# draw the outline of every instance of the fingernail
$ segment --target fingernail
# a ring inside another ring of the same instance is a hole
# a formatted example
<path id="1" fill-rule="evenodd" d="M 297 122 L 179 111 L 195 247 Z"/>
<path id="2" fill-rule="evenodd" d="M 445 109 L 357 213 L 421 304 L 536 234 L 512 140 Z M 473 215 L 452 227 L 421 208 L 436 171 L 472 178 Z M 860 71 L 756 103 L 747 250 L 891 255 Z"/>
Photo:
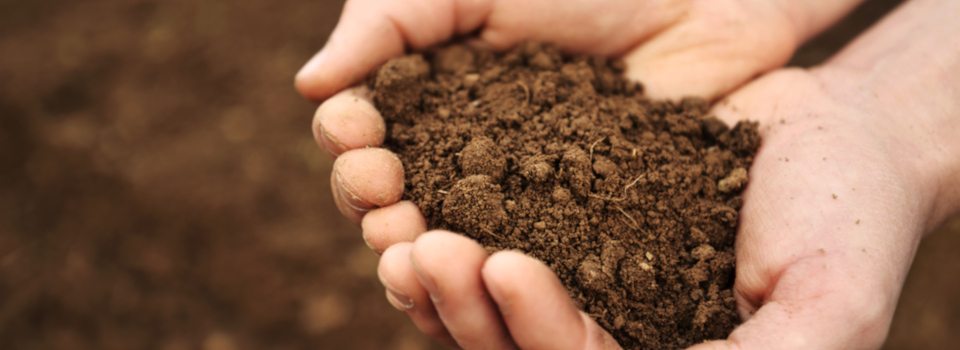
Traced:
<path id="1" fill-rule="evenodd" d="M 412 300 L 390 289 L 386 289 L 388 296 L 388 300 L 397 310 L 404 311 L 412 309 L 414 305 Z"/>
<path id="2" fill-rule="evenodd" d="M 440 296 L 438 288 L 433 278 L 427 274 L 420 268 L 415 259 L 411 255 L 411 259 L 412 265 L 416 273 L 417 277 L 421 284 L 427 291 L 429 295 L 432 302 L 438 303 L 442 300 Z"/>
<path id="3" fill-rule="evenodd" d="M 330 152 L 334 157 L 338 157 L 340 155 L 345 152 L 346 148 L 341 142 L 331 135 L 323 125 L 322 120 L 317 127 L 319 131 L 317 136 L 320 140 L 321 146 Z"/>
<path id="4" fill-rule="evenodd" d="M 395 288 L 386 281 L 378 270 L 378 276 L 382 284 L 385 288 L 390 298 L 391 298 L 404 309 L 408 310 L 413 308 L 414 304 L 413 300 Z"/>
<path id="5" fill-rule="evenodd" d="M 305 64 L 297 74 L 297 77 L 301 79 L 309 77 L 316 74 L 316 72 L 323 64 L 326 60 L 328 56 L 328 51 L 325 47 L 320 51 Z"/>
<path id="6" fill-rule="evenodd" d="M 372 244 L 369 239 L 369 236 L 367 231 L 363 231 L 362 233 L 362 237 L 364 242 L 368 247 L 369 248 L 377 254 L 382 256 L 383 252 L 383 251 L 379 249 Z"/>
<path id="7" fill-rule="evenodd" d="M 368 212 L 376 208 L 376 206 L 365 201 L 355 194 L 344 181 L 338 169 L 333 173 L 337 184 L 336 188 L 345 204 L 355 210 L 362 212 Z"/>

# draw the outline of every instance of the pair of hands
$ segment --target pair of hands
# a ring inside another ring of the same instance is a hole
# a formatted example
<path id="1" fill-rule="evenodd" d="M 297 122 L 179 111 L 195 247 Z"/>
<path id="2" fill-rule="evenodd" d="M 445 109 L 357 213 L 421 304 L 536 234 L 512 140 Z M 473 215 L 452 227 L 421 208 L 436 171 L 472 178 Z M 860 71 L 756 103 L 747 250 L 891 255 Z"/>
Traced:
<path id="1" fill-rule="evenodd" d="M 624 56 L 628 77 L 641 80 L 652 98 L 675 98 L 690 94 L 722 99 L 711 112 L 731 125 L 741 119 L 759 120 L 763 144 L 750 171 L 751 182 L 745 192 L 738 238 L 735 292 L 743 324 L 725 340 L 698 344 L 695 349 L 850 349 L 879 347 L 885 338 L 899 292 L 920 239 L 960 204 L 960 111 L 960 42 L 946 42 L 960 27 L 952 17 L 960 13 L 960 3 L 943 0 L 913 0 L 824 65 L 813 70 L 779 69 L 750 82 L 751 78 L 783 65 L 798 45 L 842 16 L 860 1 L 694 0 L 606 1 L 358 0 L 349 1 L 327 46 L 298 73 L 296 85 L 303 96 L 322 102 L 312 126 L 319 146 L 336 158 L 332 180 L 335 199 L 343 214 L 362 225 L 365 242 L 382 255 L 378 272 L 391 303 L 408 314 L 423 332 L 448 345 L 470 349 L 615 349 L 618 344 L 588 316 L 577 310 L 550 269 L 514 251 L 489 255 L 475 242 L 450 232 L 426 232 L 425 220 L 414 204 L 402 201 L 404 167 L 394 155 L 381 148 L 386 128 L 363 88 L 348 88 L 389 58 L 402 54 L 406 48 L 423 49 L 457 36 L 477 32 L 477 42 L 499 50 L 530 39 L 556 43 L 568 51 Z"/>

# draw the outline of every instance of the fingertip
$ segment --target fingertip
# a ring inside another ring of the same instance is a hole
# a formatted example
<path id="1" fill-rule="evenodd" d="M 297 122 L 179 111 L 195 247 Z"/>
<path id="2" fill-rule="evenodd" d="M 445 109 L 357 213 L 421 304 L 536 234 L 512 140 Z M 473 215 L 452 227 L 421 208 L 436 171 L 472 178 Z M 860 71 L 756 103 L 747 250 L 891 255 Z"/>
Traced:
<path id="1" fill-rule="evenodd" d="M 486 250 L 476 242 L 465 236 L 442 230 L 435 230 L 421 234 L 415 241 L 411 250 L 410 259 L 422 283 L 436 303 L 441 300 L 444 293 L 449 290 L 471 290 L 475 281 L 471 278 L 464 278 L 465 274 L 479 273 L 487 256 Z M 438 280 L 442 282 L 443 286 L 438 284 Z M 479 282 L 479 275 L 475 282 Z"/>
<path id="2" fill-rule="evenodd" d="M 324 48 L 299 71 L 295 79 L 295 87 L 305 98 L 315 101 L 323 101 L 341 90 L 358 82 L 392 57 L 399 56 L 404 52 L 407 41 L 401 30 L 393 20 L 398 10 L 408 8 L 399 3 L 393 5 L 389 2 L 377 1 L 348 1 L 344 6 L 342 16 Z"/>
<path id="3" fill-rule="evenodd" d="M 378 147 L 383 143 L 386 133 L 386 126 L 382 117 L 368 98 L 369 90 L 362 86 L 345 90 L 324 101 L 315 113 L 313 124 L 314 137 L 318 145 L 332 156 L 336 157 L 349 150 L 370 147 Z"/>
<path id="4" fill-rule="evenodd" d="M 497 281 L 504 276 L 501 272 L 506 272 L 511 270 L 510 266 L 515 266 L 523 264 L 528 264 L 528 261 L 540 262 L 532 258 L 521 252 L 513 250 L 503 250 L 495 253 L 488 258 L 482 269 L 485 277 L 489 274 L 489 276 Z"/>
<path id="5" fill-rule="evenodd" d="M 522 267 L 521 272 L 529 274 L 546 274 L 553 277 L 553 271 L 542 261 L 520 251 L 514 250 L 504 250 L 495 253 L 489 257 L 483 268 L 483 272 L 487 272 L 496 278 L 501 278 L 512 275 L 508 272 L 514 271 L 514 267 Z"/>
<path id="6" fill-rule="evenodd" d="M 560 281 L 549 267 L 538 260 L 516 251 L 501 251 L 488 258 L 481 271 L 485 285 L 498 306 L 515 341 L 522 349 L 607 349 L 618 348 L 614 339 L 590 318 L 581 313 L 575 306 Z M 550 320 L 549 324 L 542 321 Z"/>
<path id="7" fill-rule="evenodd" d="M 429 249 L 451 244 L 456 245 L 468 242 L 471 244 L 480 245 L 468 237 L 446 230 L 431 230 L 422 234 L 416 239 L 416 243 L 422 246 L 422 249 Z"/>
<path id="8" fill-rule="evenodd" d="M 332 193 L 337 206 L 343 214 L 357 224 L 361 224 L 364 216 L 374 209 L 395 203 L 402 197 L 404 186 L 403 180 L 404 176 L 402 163 L 394 154 L 386 150 L 377 148 L 367 148 L 348 151 L 336 159 L 331 180 Z"/>
<path id="9" fill-rule="evenodd" d="M 337 207 L 344 216 L 354 223 L 360 225 L 364 216 L 369 210 L 365 209 L 358 209 L 356 205 L 348 204 L 344 198 L 337 182 L 336 176 L 331 176 L 331 180 L 332 196 Z M 374 246 L 369 248 L 374 249 Z"/>
<path id="10" fill-rule="evenodd" d="M 363 217 L 361 225 L 364 239 L 371 248 L 378 252 L 382 252 L 391 246 L 403 242 L 413 242 L 418 236 L 426 231 L 426 221 L 416 204 L 409 201 L 403 201 L 371 211 Z"/>
<path id="11" fill-rule="evenodd" d="M 404 281 L 404 275 L 411 271 L 407 266 L 412 244 L 408 242 L 402 242 L 391 246 L 382 253 L 378 265 L 378 277 L 383 285 L 388 286 L 400 285 L 407 288 L 414 287 L 412 280 L 400 283 L 396 283 L 391 281 Z"/>
<path id="12" fill-rule="evenodd" d="M 320 102 L 333 95 L 329 88 L 328 84 L 324 84 L 324 65 L 329 55 L 329 50 L 323 48 L 305 64 L 297 73 L 294 80 L 294 87 L 301 95 L 309 100 L 316 102 Z"/>
<path id="13" fill-rule="evenodd" d="M 408 291 L 417 288 L 415 284 L 410 282 L 405 275 L 409 273 L 409 269 L 404 266 L 410 251 L 410 243 L 395 245 L 383 252 L 379 261 L 377 272 L 378 278 L 383 286 L 385 287 L 388 299 L 398 310 L 405 311 L 411 309 L 415 306 L 414 300 L 409 295 L 417 293 Z"/>
<path id="14" fill-rule="evenodd" d="M 509 284 L 510 279 L 509 273 L 505 273 L 517 258 L 511 255 L 517 254 L 508 250 L 495 253 L 488 258 L 481 269 L 481 276 L 487 289 L 502 315 L 507 319 L 512 313 L 512 295 L 503 290 L 503 284 Z"/>
<path id="15" fill-rule="evenodd" d="M 544 272 L 534 265 L 538 264 L 545 268 L 540 262 L 518 251 L 501 251 L 489 256 L 481 270 L 481 275 L 492 297 L 499 307 L 501 312 L 505 316 L 513 313 L 511 308 L 516 297 L 517 284 L 528 277 Z"/>
<path id="16" fill-rule="evenodd" d="M 405 241 L 391 246 L 382 254 L 377 271 L 380 282 L 384 286 L 388 301 L 398 310 L 406 312 L 420 331 L 442 343 L 455 347 L 457 345 L 439 317 L 425 290 L 418 281 L 411 263 L 410 254 L 413 244 Z"/>
<path id="17" fill-rule="evenodd" d="M 380 148 L 362 148 L 348 151 L 338 157 L 334 164 L 334 180 L 345 201 L 361 210 L 369 211 L 376 207 L 383 207 L 397 202 L 402 196 L 404 188 L 404 174 L 403 165 L 399 158 L 390 151 Z"/>
<path id="18" fill-rule="evenodd" d="M 491 299 L 480 275 L 480 271 L 488 255 L 485 248 L 466 236 L 443 231 L 433 231 L 421 235 L 415 242 L 410 255 L 412 264 L 423 287 L 428 291 L 440 317 L 453 337 L 461 347 L 470 349 L 476 348 L 513 349 L 517 348 L 505 326 L 495 304 Z"/>
<path id="19" fill-rule="evenodd" d="M 625 74 L 629 79 L 642 82 L 644 89 L 644 94 L 651 99 L 660 100 L 679 101 L 688 96 L 696 96 L 711 101 L 722 95 L 744 80 L 739 72 L 717 71 L 726 67 L 717 67 L 701 60 L 686 63 L 683 58 L 675 57 L 668 58 L 648 59 L 628 62 L 628 70 Z"/>

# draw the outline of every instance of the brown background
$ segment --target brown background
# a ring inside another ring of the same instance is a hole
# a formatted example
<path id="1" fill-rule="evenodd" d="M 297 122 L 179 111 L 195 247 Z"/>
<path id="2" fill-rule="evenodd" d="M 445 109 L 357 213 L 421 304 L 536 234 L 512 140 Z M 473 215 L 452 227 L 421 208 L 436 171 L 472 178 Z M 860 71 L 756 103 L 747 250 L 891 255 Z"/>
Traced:
<path id="1" fill-rule="evenodd" d="M 297 96 L 290 85 L 295 71 L 323 43 L 336 21 L 342 4 L 338 1 L 198 0 L 148 0 L 30 1 L 0 0 L 0 349 L 415 349 L 440 348 L 419 335 L 404 315 L 388 306 L 375 276 L 376 258 L 361 241 L 358 229 L 341 218 L 333 207 L 328 187 L 331 162 L 313 144 L 308 124 L 314 107 Z M 923 243 L 904 290 L 887 349 L 949 348 L 960 340 L 960 281 L 955 277 L 960 268 L 960 220 L 954 220 Z M 821 61 L 897 2 L 873 0 L 846 22 L 800 51 L 793 64 L 808 65 Z"/>

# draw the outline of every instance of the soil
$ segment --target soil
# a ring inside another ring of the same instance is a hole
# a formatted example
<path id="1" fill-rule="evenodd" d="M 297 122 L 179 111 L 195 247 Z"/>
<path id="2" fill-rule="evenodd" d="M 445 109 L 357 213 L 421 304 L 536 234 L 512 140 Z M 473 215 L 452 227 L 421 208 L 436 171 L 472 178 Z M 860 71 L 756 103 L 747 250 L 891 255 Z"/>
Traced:
<path id="1" fill-rule="evenodd" d="M 694 97 L 677 103 L 645 99 L 641 85 L 622 79 L 622 62 L 599 57 L 563 56 L 556 47 L 530 42 L 500 55 L 455 44 L 427 54 L 414 54 L 390 60 L 370 79 L 374 101 L 388 122 L 387 147 L 398 154 L 406 167 L 405 198 L 418 204 L 430 227 L 466 233 L 492 251 L 517 248 L 543 261 L 555 271 L 579 307 L 591 315 L 628 349 L 678 349 L 709 339 L 724 339 L 738 322 L 732 288 L 734 276 L 734 245 L 741 191 L 747 184 L 747 172 L 760 141 L 755 123 L 742 122 L 731 128 L 706 113 L 708 105 Z"/>

